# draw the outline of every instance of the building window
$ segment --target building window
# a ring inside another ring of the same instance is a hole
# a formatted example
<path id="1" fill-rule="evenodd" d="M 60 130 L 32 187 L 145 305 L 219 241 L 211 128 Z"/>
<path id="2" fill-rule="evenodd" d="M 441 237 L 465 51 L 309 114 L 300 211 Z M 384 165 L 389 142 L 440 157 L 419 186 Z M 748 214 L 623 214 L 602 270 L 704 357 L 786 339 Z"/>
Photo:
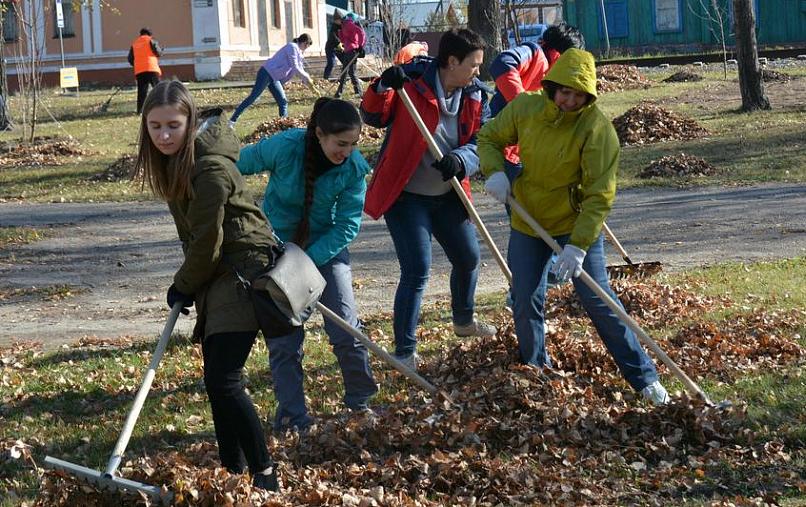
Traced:
<path id="1" fill-rule="evenodd" d="M 281 28 L 280 0 L 272 0 L 271 15 L 271 23 L 274 28 Z"/>
<path id="2" fill-rule="evenodd" d="M 14 42 L 18 40 L 19 36 L 18 24 L 16 11 L 12 5 L 7 5 L 0 9 L 0 16 L 2 16 L 3 37 L 5 42 Z"/>
<path id="3" fill-rule="evenodd" d="M 655 24 L 654 29 L 656 33 L 669 32 L 682 32 L 682 9 L 681 0 L 654 0 L 654 16 Z"/>
<path id="4" fill-rule="evenodd" d="M 303 20 L 303 26 L 306 28 L 313 28 L 313 19 L 312 4 L 311 0 L 302 0 Z"/>
<path id="5" fill-rule="evenodd" d="M 246 28 L 245 10 L 244 5 L 244 0 L 232 0 L 232 6 L 233 22 L 234 26 L 239 27 Z"/>
<path id="6" fill-rule="evenodd" d="M 73 10 L 74 8 L 72 0 L 66 0 L 61 2 L 63 15 L 64 25 L 62 29 L 62 37 L 67 38 L 75 36 L 74 21 Z M 54 4 L 53 13 L 54 38 L 59 38 L 59 31 L 57 19 L 57 14 L 55 5 Z"/>
<path id="7" fill-rule="evenodd" d="M 625 38 L 629 36 L 629 21 L 627 4 L 626 0 L 613 0 L 604 2 L 604 7 L 607 24 L 608 38 Z M 598 16 L 600 35 L 604 36 L 604 28 L 602 22 L 601 9 L 596 9 L 600 11 Z"/>

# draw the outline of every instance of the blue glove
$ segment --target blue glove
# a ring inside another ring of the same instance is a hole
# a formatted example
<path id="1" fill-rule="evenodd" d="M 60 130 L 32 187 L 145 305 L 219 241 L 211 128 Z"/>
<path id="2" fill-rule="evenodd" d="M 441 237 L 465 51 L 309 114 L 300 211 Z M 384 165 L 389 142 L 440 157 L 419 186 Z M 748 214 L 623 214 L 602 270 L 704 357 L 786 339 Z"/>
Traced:
<path id="1" fill-rule="evenodd" d="M 167 293 L 167 304 L 171 309 L 177 302 L 181 302 L 183 307 L 181 313 L 185 315 L 189 314 L 188 308 L 194 305 L 194 297 L 191 295 L 187 295 L 179 291 L 173 283 Z"/>
<path id="2" fill-rule="evenodd" d="M 586 252 L 575 246 L 567 244 L 562 251 L 551 270 L 560 281 L 564 282 L 573 277 L 578 277 L 582 271 L 582 266 Z"/>

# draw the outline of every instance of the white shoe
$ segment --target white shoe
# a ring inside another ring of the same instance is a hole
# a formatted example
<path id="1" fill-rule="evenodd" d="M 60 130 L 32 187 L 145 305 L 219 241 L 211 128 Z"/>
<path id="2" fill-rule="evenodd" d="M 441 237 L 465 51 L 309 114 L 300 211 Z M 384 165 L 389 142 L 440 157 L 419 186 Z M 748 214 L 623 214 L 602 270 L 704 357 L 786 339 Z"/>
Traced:
<path id="1" fill-rule="evenodd" d="M 495 336 L 497 332 L 497 328 L 494 326 L 474 319 L 470 324 L 464 325 L 458 325 L 454 323 L 454 333 L 460 337 L 470 337 L 474 336 L 483 337 L 490 337 Z"/>
<path id="2" fill-rule="evenodd" d="M 416 372 L 419 361 L 419 357 L 416 352 L 406 356 L 402 357 L 395 355 L 394 357 L 410 369 Z"/>
<path id="3" fill-rule="evenodd" d="M 644 388 L 641 392 L 644 398 L 648 400 L 657 406 L 663 405 L 669 403 L 670 399 L 668 393 L 664 387 L 659 381 L 655 381 Z"/>
<path id="4" fill-rule="evenodd" d="M 228 125 L 230 129 L 234 129 L 236 122 L 232 120 L 229 120 L 228 123 Z"/>

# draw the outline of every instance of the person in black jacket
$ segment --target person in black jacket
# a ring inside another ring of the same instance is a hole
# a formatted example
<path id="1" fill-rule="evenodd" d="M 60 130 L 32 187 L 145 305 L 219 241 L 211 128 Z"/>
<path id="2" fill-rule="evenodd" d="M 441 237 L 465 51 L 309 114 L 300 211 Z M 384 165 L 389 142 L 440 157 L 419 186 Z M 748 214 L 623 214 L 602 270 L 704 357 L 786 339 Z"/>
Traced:
<path id="1" fill-rule="evenodd" d="M 339 55 L 344 50 L 338 35 L 338 31 L 340 30 L 343 16 L 338 9 L 335 9 L 333 17 L 333 21 L 330 28 L 325 46 L 326 66 L 324 70 L 323 77 L 325 79 L 329 79 Z"/>

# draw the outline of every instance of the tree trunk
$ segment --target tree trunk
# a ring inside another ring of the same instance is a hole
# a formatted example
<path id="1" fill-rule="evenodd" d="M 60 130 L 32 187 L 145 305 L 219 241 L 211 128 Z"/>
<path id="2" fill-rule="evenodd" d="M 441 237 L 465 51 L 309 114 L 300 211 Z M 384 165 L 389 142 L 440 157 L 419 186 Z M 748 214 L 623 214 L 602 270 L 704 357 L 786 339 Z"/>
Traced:
<path id="1" fill-rule="evenodd" d="M 484 39 L 486 46 L 484 53 L 484 61 L 480 70 L 480 76 L 482 80 L 490 80 L 489 65 L 496 56 L 503 50 L 501 38 L 501 15 L 500 0 L 469 0 L 468 7 L 468 27 L 479 35 Z"/>
<path id="2" fill-rule="evenodd" d="M 742 98 L 742 110 L 747 112 L 758 110 L 767 110 L 771 109 L 770 103 L 764 92 L 762 73 L 758 58 L 758 53 L 755 29 L 755 18 L 752 5 L 752 0 L 733 0 L 734 14 L 734 30 L 736 38 L 736 43 L 740 90 Z"/>
<path id="3" fill-rule="evenodd" d="M 11 127 L 11 122 L 8 110 L 8 99 L 7 74 L 5 58 L 4 54 L 5 50 L 5 36 L 3 26 L 4 17 L 7 15 L 6 8 L 8 7 L 0 5 L 0 131 L 7 130 Z"/>

